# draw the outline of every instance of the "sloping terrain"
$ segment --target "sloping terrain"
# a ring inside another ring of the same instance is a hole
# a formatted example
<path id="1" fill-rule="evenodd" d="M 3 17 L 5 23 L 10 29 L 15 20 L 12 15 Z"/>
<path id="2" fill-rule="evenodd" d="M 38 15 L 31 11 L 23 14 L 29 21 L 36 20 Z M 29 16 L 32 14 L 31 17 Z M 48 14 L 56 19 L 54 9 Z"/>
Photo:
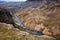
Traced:
<path id="1" fill-rule="evenodd" d="M 27 32 L 25 32 L 25 30 L 19 24 L 17 25 L 12 17 L 13 17 L 10 12 L 5 9 L 0 8 L 0 13 L 1 15 L 0 15 L 0 40 L 40 40 L 41 39 L 41 40 L 55 40 L 56 39 L 50 36 L 47 36 L 47 35 L 41 35 L 41 36 L 38 36 L 38 35 L 33 35 Z M 19 26 L 19 29 L 18 29 L 18 26 Z M 13 21 L 14 21 L 14 22 Z M 12 23 L 11 22 L 12 22 Z M 15 24 L 14 23 L 15 23 Z M 14 24 L 14 25 L 13 24 Z"/>
<path id="2" fill-rule="evenodd" d="M 60 16 L 60 3 L 57 1 L 57 2 L 56 1 L 42 1 L 42 2 L 40 1 L 38 2 L 38 1 L 26 2 L 26 4 L 29 7 L 25 8 L 15 13 L 15 15 L 17 15 L 28 29 L 31 29 L 31 30 L 36 30 L 36 31 L 43 31 L 44 34 L 46 34 L 46 35 L 56 35 L 56 34 L 60 34 L 60 18 L 59 17 Z M 56 31 L 55 30 L 56 30 Z M 55 31 L 55 32 L 54 31 Z"/>
<path id="3" fill-rule="evenodd" d="M 29 33 L 22 31 L 21 31 L 18 29 L 13 27 L 13 25 L 8 24 L 4 23 L 0 23 L 0 40 L 55 40 L 55 38 L 44 35 L 40 36 L 30 35 Z"/>
<path id="4" fill-rule="evenodd" d="M 60 2 L 58 1 L 46 1 L 48 0 L 41 1 L 37 0 L 39 1 L 35 0 L 37 1 L 33 1 L 29 0 L 31 1 L 26 1 L 24 5 L 24 3 L 22 4 L 21 5 L 22 8 L 18 11 L 15 13 L 16 12 L 12 13 L 12 16 L 10 12 L 4 9 L 1 10 L 1 7 L 0 10 L 0 15 L 1 13 L 0 18 L 0 40 L 60 40 L 60 17 L 59 19 L 60 15 Z M 37 35 L 32 35 L 34 34 L 39 34 Z M 13 19 L 14 18 L 16 19 Z M 42 35 L 43 34 L 45 35 Z M 50 36 L 47 36 L 48 35 Z M 54 37 L 51 37 L 52 36 Z"/>

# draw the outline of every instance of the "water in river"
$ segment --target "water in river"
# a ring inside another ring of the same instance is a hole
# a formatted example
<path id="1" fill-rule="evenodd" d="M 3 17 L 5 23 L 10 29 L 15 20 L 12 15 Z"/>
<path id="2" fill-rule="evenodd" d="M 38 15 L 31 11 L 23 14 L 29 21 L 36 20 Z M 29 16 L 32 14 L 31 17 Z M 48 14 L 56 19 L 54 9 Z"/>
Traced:
<path id="1" fill-rule="evenodd" d="M 16 21 L 16 22 L 20 27 L 21 29 L 21 26 L 24 30 L 24 31 L 28 32 L 32 34 L 39 35 L 45 35 L 40 31 L 31 30 L 27 28 L 26 28 L 20 19 L 16 16 L 15 15 Z"/>

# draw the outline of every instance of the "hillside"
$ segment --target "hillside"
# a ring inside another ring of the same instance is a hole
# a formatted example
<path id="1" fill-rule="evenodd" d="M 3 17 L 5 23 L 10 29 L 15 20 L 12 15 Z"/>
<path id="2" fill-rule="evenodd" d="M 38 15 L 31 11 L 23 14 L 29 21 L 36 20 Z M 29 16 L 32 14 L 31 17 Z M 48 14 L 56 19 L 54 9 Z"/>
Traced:
<path id="1" fill-rule="evenodd" d="M 1 9 L 0 7 L 0 40 L 60 40 L 60 1 L 58 0 L 29 0 L 21 4 L 17 2 L 13 3 L 10 2 L 10 3 L 5 5 L 4 3 L 5 7 L 4 5 Z M 18 4 L 15 4 L 16 3 Z M 6 6 L 7 5 L 7 8 Z M 12 10 L 9 10 L 10 9 Z M 15 12 L 12 12 L 13 11 Z"/>
<path id="2" fill-rule="evenodd" d="M 42 36 L 30 35 L 29 33 L 22 31 L 18 30 L 20 29 L 14 28 L 13 29 L 13 25 L 8 24 L 4 23 L 0 23 L 0 40 L 41 40 L 39 39 L 43 40 L 47 39 L 45 40 L 55 40 L 55 38 L 44 35 Z"/>
<path id="3" fill-rule="evenodd" d="M 60 28 L 60 18 L 59 17 L 60 16 L 60 12 L 59 11 L 60 11 L 60 3 L 58 1 L 31 1 L 30 2 L 28 1 L 25 3 L 25 6 L 21 7 L 25 9 L 23 9 L 15 13 L 15 15 L 17 15 L 21 20 L 25 26 L 26 26 L 28 29 L 31 29 L 31 30 L 42 31 L 44 34 L 47 34 L 47 35 L 56 35 L 56 34 L 60 34 L 60 29 L 59 29 Z M 24 8 L 26 6 L 26 8 Z M 24 4 L 23 4 L 24 5 Z M 56 30 L 56 31 L 55 30 Z M 54 32 L 55 31 L 55 32 Z"/>

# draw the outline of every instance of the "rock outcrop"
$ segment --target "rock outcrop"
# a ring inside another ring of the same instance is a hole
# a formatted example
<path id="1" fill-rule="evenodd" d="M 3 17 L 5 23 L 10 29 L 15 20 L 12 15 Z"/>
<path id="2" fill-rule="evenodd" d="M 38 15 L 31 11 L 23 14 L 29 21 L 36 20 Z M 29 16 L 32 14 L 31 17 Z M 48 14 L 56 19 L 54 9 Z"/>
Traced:
<path id="1" fill-rule="evenodd" d="M 0 22 L 2 23 L 13 24 L 12 14 L 6 9 L 2 8 L 0 8 Z"/>

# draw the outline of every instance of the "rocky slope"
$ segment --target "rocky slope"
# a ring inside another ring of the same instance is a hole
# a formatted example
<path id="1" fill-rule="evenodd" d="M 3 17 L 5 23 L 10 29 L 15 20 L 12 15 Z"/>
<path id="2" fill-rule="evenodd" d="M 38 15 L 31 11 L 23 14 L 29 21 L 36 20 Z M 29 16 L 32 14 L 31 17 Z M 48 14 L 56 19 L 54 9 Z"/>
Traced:
<path id="1" fill-rule="evenodd" d="M 2 23 L 13 24 L 12 15 L 9 11 L 3 8 L 0 8 L 0 22 Z"/>
<path id="2" fill-rule="evenodd" d="M 0 40 L 60 40 L 60 17 L 59 19 L 60 15 L 60 2 L 56 1 L 48 1 L 44 0 L 46 1 L 38 1 L 40 2 L 36 1 L 28 1 L 24 3 L 26 4 L 22 4 L 22 8 L 20 9 L 22 10 L 17 11 L 19 12 L 14 13 L 11 15 L 12 14 L 8 11 L 4 9 L 1 10 L 0 8 L 0 15 L 1 13 L 0 18 Z M 39 35 L 33 35 L 31 34 L 36 34 L 36 33 Z M 25 6 L 23 6 L 23 5 L 27 5 Z M 44 34 L 46 35 L 41 35 Z M 53 37 L 50 36 L 52 36 L 53 34 Z M 48 34 L 49 36 L 47 36 Z M 56 38 L 53 38 L 54 37 Z"/>
<path id="3" fill-rule="evenodd" d="M 24 30 L 20 25 L 15 23 L 14 19 L 15 20 L 14 18 L 13 20 L 13 17 L 10 13 L 10 12 L 4 9 L 0 9 L 0 15 L 1 13 L 0 18 L 0 40 L 56 40 L 54 37 L 45 35 L 37 36 L 39 35 L 33 35 L 29 33 L 24 31 Z M 11 21 L 12 23 L 10 23 Z M 19 30 L 18 28 L 19 26 Z M 12 16 L 12 17 L 11 18 L 11 16 Z M 11 20 L 10 21 L 10 19 L 11 19 Z M 13 26 L 13 24 L 14 24 L 14 25 Z M 14 21 L 14 22 L 13 22 L 13 21 Z"/>
<path id="4" fill-rule="evenodd" d="M 60 34 L 60 18 L 59 17 L 60 17 L 60 2 L 59 1 L 42 1 L 42 2 L 40 1 L 38 2 L 38 1 L 33 1 L 32 2 L 30 1 L 29 3 L 28 1 L 25 3 L 26 4 L 27 8 L 25 8 L 15 13 L 15 15 L 17 15 L 21 20 L 23 23 L 28 29 L 31 29 L 31 30 L 42 31 L 42 32 L 47 35 L 57 35 L 57 34 Z M 23 7 L 22 7 L 23 8 Z M 56 30 L 56 31 L 55 30 Z M 55 32 L 54 32 L 55 31 Z"/>

